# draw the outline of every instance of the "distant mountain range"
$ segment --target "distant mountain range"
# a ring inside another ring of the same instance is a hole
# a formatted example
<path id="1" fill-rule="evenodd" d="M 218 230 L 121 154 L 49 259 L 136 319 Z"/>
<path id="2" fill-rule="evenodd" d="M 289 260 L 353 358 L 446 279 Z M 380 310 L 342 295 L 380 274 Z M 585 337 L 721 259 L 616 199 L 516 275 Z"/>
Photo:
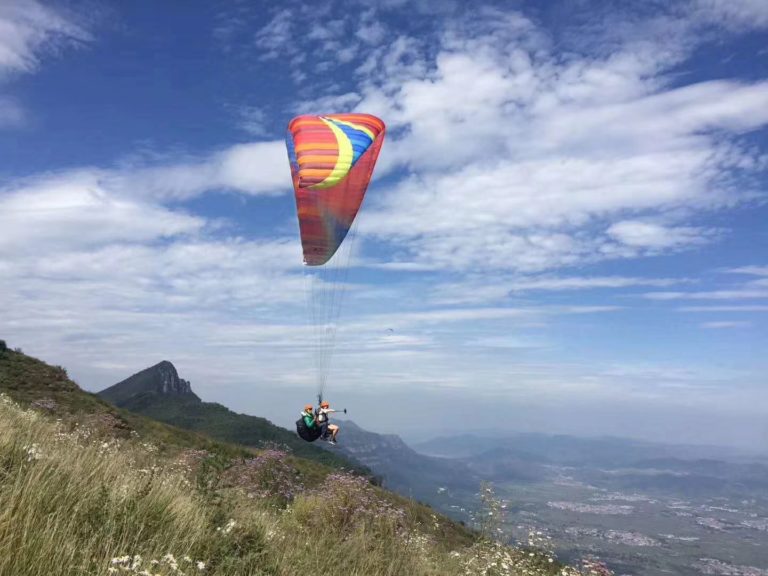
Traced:
<path id="1" fill-rule="evenodd" d="M 749 494 L 762 491 L 768 492 L 768 462 L 757 456 L 752 460 L 737 454 L 727 454 L 725 449 L 719 447 L 672 445 L 610 437 L 593 438 L 527 433 L 510 433 L 496 436 L 468 435 L 436 438 L 413 446 L 420 452 L 436 456 L 451 457 L 468 466 L 474 473 L 487 480 L 507 483 L 549 482 L 565 474 L 585 483 L 613 490 L 638 490 L 667 495 L 738 493 Z"/>
<path id="2" fill-rule="evenodd" d="M 395 491 L 428 503 L 435 503 L 438 489 L 449 484 L 453 490 L 461 490 L 476 493 L 481 479 L 462 461 L 423 455 L 410 448 L 399 436 L 378 434 L 363 429 L 350 420 L 339 421 L 341 428 L 339 445 L 330 449 L 337 449 L 367 466 L 383 479 L 385 486 Z"/>

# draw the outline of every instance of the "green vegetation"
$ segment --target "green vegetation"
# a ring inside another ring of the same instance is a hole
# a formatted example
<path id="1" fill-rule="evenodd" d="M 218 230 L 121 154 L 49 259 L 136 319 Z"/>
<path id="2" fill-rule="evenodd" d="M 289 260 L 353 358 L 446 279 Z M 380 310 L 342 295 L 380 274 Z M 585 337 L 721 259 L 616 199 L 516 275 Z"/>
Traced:
<path id="1" fill-rule="evenodd" d="M 217 442 L 136 416 L 126 415 L 79 389 L 66 379 L 63 371 L 6 350 L 0 358 L 0 385 L 25 402 L 25 406 L 0 393 L 0 549 L 14 551 L 0 555 L 0 574 L 18 576 L 68 576 L 126 574 L 147 576 L 194 575 L 296 575 L 319 571 L 348 575 L 465 575 L 580 574 L 571 568 L 563 568 L 543 554 L 508 548 L 471 532 L 427 508 L 383 490 L 364 478 L 272 449 L 256 451 Z"/>
<path id="2" fill-rule="evenodd" d="M 86 392 L 68 378 L 66 370 L 62 367 L 50 365 L 17 351 L 0 348 L 0 390 L 22 405 L 32 407 L 66 419 L 81 422 L 92 428 L 122 436 L 135 432 L 156 442 L 165 449 L 198 447 L 217 452 L 233 453 L 232 443 L 257 448 L 280 445 L 298 456 L 336 468 L 342 468 L 368 474 L 368 469 L 343 457 L 307 444 L 288 431 L 273 424 L 266 419 L 233 413 L 221 405 L 201 402 L 194 394 L 186 396 L 166 396 L 150 393 L 141 394 L 138 389 L 125 409 L 116 407 L 98 395 Z M 247 453 L 241 447 L 233 451 Z"/>
<path id="3" fill-rule="evenodd" d="M 17 351 L 5 350 L 0 352 L 0 391 L 5 393 L 16 402 L 25 407 L 30 407 L 52 415 L 72 425 L 83 425 L 97 432 L 118 437 L 126 437 L 133 433 L 154 441 L 166 451 L 173 452 L 192 447 L 232 455 L 249 453 L 244 449 L 213 441 L 208 437 L 182 430 L 118 409 L 95 395 L 84 391 L 69 379 L 64 368 L 50 365 Z"/>

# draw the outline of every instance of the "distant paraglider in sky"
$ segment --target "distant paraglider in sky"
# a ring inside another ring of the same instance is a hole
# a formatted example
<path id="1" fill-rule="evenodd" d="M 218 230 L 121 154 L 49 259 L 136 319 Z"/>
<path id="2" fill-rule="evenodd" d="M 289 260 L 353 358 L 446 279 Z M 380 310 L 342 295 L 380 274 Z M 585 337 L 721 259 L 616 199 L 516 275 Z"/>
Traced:
<path id="1" fill-rule="evenodd" d="M 336 338 L 337 321 L 341 311 L 341 305 L 354 235 L 353 225 L 366 193 L 385 136 L 385 125 L 379 118 L 367 114 L 332 114 L 323 116 L 302 115 L 295 118 L 289 123 L 286 140 L 293 182 L 304 262 L 307 266 L 308 285 L 307 290 L 309 312 L 314 332 L 315 359 L 318 381 L 318 396 L 322 397 L 329 371 Z"/>

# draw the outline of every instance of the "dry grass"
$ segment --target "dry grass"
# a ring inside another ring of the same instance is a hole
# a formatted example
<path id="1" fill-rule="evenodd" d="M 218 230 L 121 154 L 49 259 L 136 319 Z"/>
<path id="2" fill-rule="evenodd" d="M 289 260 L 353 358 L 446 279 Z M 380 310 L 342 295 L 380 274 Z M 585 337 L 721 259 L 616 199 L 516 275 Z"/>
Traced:
<path id="1" fill-rule="evenodd" d="M 424 510 L 404 503 L 360 478 L 338 473 L 311 487 L 302 486 L 287 499 L 280 478 L 292 476 L 291 458 L 280 461 L 278 470 L 258 468 L 275 465 L 276 455 L 254 460 L 246 472 L 213 466 L 188 466 L 188 462 L 163 455 L 163 451 L 136 438 L 106 439 L 83 427 L 70 428 L 33 410 L 21 408 L 6 396 L 0 396 L 0 576 L 69 576 L 131 574 L 146 576 L 195 575 L 243 576 L 264 575 L 303 575 L 320 571 L 341 576 L 401 575 L 405 576 L 535 574 L 553 573 L 553 565 L 541 567 L 541 557 L 466 536 L 461 546 L 456 538 L 447 546 L 441 519 L 433 515 L 430 522 L 424 522 Z"/>

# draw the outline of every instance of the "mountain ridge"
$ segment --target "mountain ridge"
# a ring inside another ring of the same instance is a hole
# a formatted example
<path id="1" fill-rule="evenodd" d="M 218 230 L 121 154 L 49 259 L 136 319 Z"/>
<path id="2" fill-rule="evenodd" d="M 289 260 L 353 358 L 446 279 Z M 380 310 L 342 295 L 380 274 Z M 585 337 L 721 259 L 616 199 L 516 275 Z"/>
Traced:
<path id="1" fill-rule="evenodd" d="M 237 413 L 218 403 L 204 401 L 192 391 L 191 384 L 178 376 L 178 371 L 172 363 L 164 361 L 139 372 L 97 393 L 98 397 L 111 403 L 120 408 L 181 428 L 204 434 L 221 441 L 257 448 L 284 446 L 297 455 L 330 465 L 354 470 L 360 473 L 369 474 L 371 470 L 348 457 L 322 450 L 302 440 L 293 432 L 281 427 L 262 417 Z"/>

